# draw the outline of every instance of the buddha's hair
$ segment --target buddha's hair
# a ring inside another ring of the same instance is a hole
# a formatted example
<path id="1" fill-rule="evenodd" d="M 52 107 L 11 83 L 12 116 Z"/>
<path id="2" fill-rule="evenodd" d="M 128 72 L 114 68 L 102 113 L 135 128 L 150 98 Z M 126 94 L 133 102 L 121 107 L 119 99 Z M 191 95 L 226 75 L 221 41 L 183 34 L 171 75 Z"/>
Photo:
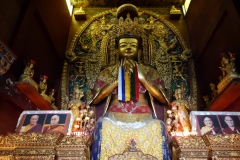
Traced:
<path id="1" fill-rule="evenodd" d="M 118 46 L 119 40 L 125 38 L 134 38 L 138 40 L 138 49 L 142 49 L 142 38 L 133 34 L 127 33 L 129 34 L 124 34 L 119 36 L 115 38 L 115 47 L 117 50 Z"/>

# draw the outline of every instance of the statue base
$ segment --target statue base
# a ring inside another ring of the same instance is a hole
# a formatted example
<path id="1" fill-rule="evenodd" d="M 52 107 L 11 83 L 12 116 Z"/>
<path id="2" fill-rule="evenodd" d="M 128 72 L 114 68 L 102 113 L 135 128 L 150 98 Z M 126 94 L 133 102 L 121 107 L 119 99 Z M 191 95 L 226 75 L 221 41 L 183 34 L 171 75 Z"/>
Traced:
<path id="1" fill-rule="evenodd" d="M 172 160 L 181 159 L 190 160 L 194 159 L 196 160 L 217 159 L 221 160 L 223 159 L 227 159 L 236 160 L 240 158 L 240 135 L 236 134 L 232 134 L 224 135 L 221 134 L 217 135 L 213 135 L 195 136 L 177 137 L 173 137 L 173 145 L 175 149 L 176 158 L 175 156 Z"/>
<path id="2" fill-rule="evenodd" d="M 90 159 L 89 145 L 90 147 L 91 143 L 92 136 L 84 136 L 79 137 L 75 136 L 65 136 L 59 133 L 55 134 L 44 134 L 38 133 L 32 132 L 34 133 L 18 134 L 9 134 L 6 136 L 0 136 L 0 159 L 13 160 L 13 159 L 30 160 L 56 160 L 54 159 L 63 160 L 72 160 L 76 159 L 86 160 Z"/>

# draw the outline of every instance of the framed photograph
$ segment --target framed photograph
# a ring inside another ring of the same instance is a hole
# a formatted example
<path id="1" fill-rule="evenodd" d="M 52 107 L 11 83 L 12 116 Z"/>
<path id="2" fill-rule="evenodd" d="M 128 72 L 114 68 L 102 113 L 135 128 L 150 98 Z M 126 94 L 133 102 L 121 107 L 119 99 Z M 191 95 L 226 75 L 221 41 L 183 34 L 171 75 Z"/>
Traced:
<path id="1" fill-rule="evenodd" d="M 222 134 L 222 132 L 218 119 L 216 115 L 197 115 L 197 121 L 198 121 L 197 125 L 199 132 L 200 130 L 200 135 L 211 135 Z"/>
<path id="2" fill-rule="evenodd" d="M 240 125 L 239 116 L 235 115 L 220 115 L 218 116 L 219 118 L 223 134 L 240 134 Z"/>
<path id="3" fill-rule="evenodd" d="M 62 133 L 65 135 L 70 135 L 73 122 L 73 115 L 71 110 L 62 110 L 56 111 L 50 110 L 52 111 L 23 111 L 20 116 L 17 125 L 16 129 L 17 133 L 29 133 L 33 132 L 44 133 Z"/>
<path id="4" fill-rule="evenodd" d="M 217 112 L 205 111 L 192 111 L 190 114 L 190 119 L 192 127 L 192 132 L 196 132 L 198 136 L 199 134 L 200 136 L 204 135 L 208 135 L 225 134 L 240 134 L 240 119 L 239 121 L 240 112 L 227 112 L 221 111 Z"/>

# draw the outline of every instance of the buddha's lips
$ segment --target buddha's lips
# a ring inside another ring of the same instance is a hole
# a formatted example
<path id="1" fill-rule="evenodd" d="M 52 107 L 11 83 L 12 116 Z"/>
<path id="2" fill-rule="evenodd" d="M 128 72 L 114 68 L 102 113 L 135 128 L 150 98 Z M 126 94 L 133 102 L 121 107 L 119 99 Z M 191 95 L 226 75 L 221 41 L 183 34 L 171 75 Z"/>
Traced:
<path id="1" fill-rule="evenodd" d="M 126 51 L 127 54 L 131 54 L 133 52 L 130 51 Z"/>

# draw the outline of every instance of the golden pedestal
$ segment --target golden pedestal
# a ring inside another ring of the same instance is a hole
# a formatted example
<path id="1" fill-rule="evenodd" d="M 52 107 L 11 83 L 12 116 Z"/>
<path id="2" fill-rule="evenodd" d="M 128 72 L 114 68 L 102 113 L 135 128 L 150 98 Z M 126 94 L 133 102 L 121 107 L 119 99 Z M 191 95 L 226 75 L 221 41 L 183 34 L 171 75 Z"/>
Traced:
<path id="1" fill-rule="evenodd" d="M 10 134 L 6 136 L 0 136 L 0 160 L 11 160 L 15 159 L 28 160 L 56 160 L 54 159 L 63 160 L 72 160 L 77 159 L 86 160 L 90 159 L 90 152 L 89 148 L 91 144 L 92 137 L 90 136 L 79 137 L 75 136 L 65 136 L 61 133 L 53 134 L 46 134 L 36 133 L 32 133 L 18 134 Z"/>
<path id="2" fill-rule="evenodd" d="M 13 152 L 15 159 L 28 160 L 32 160 L 36 159 L 41 160 L 39 159 L 46 160 L 54 160 L 55 158 L 55 147 L 61 140 L 64 135 L 59 133 L 60 134 L 50 134 L 32 133 L 27 133 L 29 134 L 25 134 L 19 135 L 21 134 L 13 134 L 8 136 L 14 141 L 15 148 Z"/>
<path id="3" fill-rule="evenodd" d="M 56 155 L 58 159 L 59 160 L 77 160 L 81 159 L 82 160 L 86 160 L 90 159 L 90 152 L 89 147 L 91 144 L 91 136 L 85 136 L 81 137 L 71 136 L 65 136 L 57 147 L 56 150 Z"/>
<path id="4" fill-rule="evenodd" d="M 208 159 L 215 160 L 239 160 L 240 158 L 240 135 L 236 134 L 232 134 L 226 135 L 218 134 L 220 135 L 208 135 L 200 136 L 178 137 L 173 137 L 173 145 L 175 149 L 175 155 L 174 160 L 179 159 L 190 160 L 194 159 L 195 160 L 204 160 Z"/>
<path id="5" fill-rule="evenodd" d="M 188 137 L 173 137 L 173 145 L 175 149 L 175 155 L 176 155 L 175 159 L 179 159 L 190 160 L 194 159 L 195 160 L 204 160 L 208 159 L 209 155 L 209 150 L 207 146 L 205 144 L 201 136 L 190 136 Z"/>
<path id="6" fill-rule="evenodd" d="M 12 160 L 14 159 L 13 152 L 15 148 L 14 143 L 13 145 L 13 141 L 11 141 L 8 137 L 0 136 L 0 160 Z"/>
<path id="7" fill-rule="evenodd" d="M 210 148 L 210 152 L 212 159 L 223 160 L 229 159 L 234 160 L 239 160 L 240 158 L 240 135 L 236 134 L 230 134 L 228 135 L 214 135 L 216 136 L 210 135 L 205 135 L 203 136 L 203 140 L 204 140 L 206 145 Z"/>

